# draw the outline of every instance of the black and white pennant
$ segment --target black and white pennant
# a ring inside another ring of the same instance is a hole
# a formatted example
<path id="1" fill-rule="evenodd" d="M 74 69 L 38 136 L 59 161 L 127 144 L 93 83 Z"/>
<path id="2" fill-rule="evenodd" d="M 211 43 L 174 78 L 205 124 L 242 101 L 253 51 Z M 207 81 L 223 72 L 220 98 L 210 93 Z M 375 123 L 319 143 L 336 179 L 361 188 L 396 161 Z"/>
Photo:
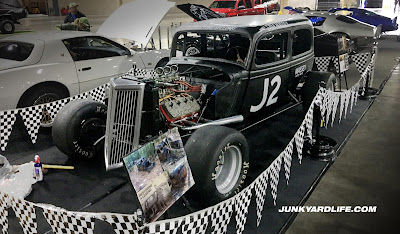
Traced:
<path id="1" fill-rule="evenodd" d="M 292 159 L 293 147 L 293 143 L 294 139 L 292 139 L 286 147 L 284 151 L 281 153 L 282 155 L 281 157 L 283 158 L 285 171 L 285 175 L 287 183 L 288 184 L 289 184 L 290 174 Z"/>
<path id="2" fill-rule="evenodd" d="M 14 123 L 15 123 L 16 119 L 16 115 L 18 112 L 18 110 L 9 110 L 5 111 L 0 111 L 0 147 L 2 151 L 5 151 L 8 143 L 9 137 L 12 131 Z"/>
<path id="3" fill-rule="evenodd" d="M 137 216 L 136 214 L 128 215 L 121 214 L 107 213 L 103 213 L 105 214 L 100 214 L 101 220 L 102 220 L 109 223 L 113 228 L 115 233 L 118 234 L 138 234 L 140 233 L 139 226 L 137 220 Z"/>
<path id="4" fill-rule="evenodd" d="M 361 53 L 359 54 L 355 54 L 350 56 L 361 76 L 365 70 L 367 65 L 369 54 L 370 53 Z"/>
<path id="5" fill-rule="evenodd" d="M 20 224 L 23 230 L 24 234 L 36 234 L 37 232 L 37 225 L 35 208 L 33 204 L 29 202 L 22 199 L 18 199 L 11 197 L 11 205 Z"/>
<path id="6" fill-rule="evenodd" d="M 60 208 L 54 207 L 53 208 L 41 207 L 43 210 L 43 214 L 46 220 L 50 226 L 54 234 L 61 234 L 66 233 L 66 228 L 64 224 L 64 220 L 62 214 L 60 213 L 64 211 Z"/>
<path id="7" fill-rule="evenodd" d="M 103 85 L 89 91 L 88 90 L 88 94 L 89 98 L 90 98 L 95 101 L 100 102 L 104 104 L 105 98 L 105 89 L 106 85 Z"/>
<path id="8" fill-rule="evenodd" d="M 253 183 L 247 187 L 234 197 L 235 198 L 234 202 L 236 214 L 235 217 L 237 234 L 241 234 L 244 231 L 247 218 L 248 210 L 249 205 L 250 205 L 252 194 L 252 189 L 254 185 Z"/>
<path id="9" fill-rule="evenodd" d="M 301 165 L 302 157 L 303 147 L 304 143 L 305 125 L 305 120 L 303 120 L 302 124 L 296 132 L 294 136 L 295 143 L 296 147 L 297 154 L 298 156 L 299 162 Z"/>
<path id="10" fill-rule="evenodd" d="M 182 223 L 183 219 L 173 219 L 175 220 L 156 222 L 158 223 L 149 223 L 147 226 L 149 231 L 147 232 L 150 234 L 176 234 Z"/>
<path id="11" fill-rule="evenodd" d="M 328 67 L 332 59 L 332 56 L 326 56 L 324 57 L 315 57 L 315 62 L 317 66 L 318 71 L 320 71 L 324 72 L 328 71 Z"/>
<path id="12" fill-rule="evenodd" d="M 23 120 L 25 126 L 27 130 L 33 144 L 35 144 L 37 139 L 37 137 L 41 123 L 42 116 L 44 105 L 35 105 L 37 106 L 32 106 L 21 109 L 19 113 L 21 116 Z"/>
<path id="13" fill-rule="evenodd" d="M 64 98 L 66 99 L 61 99 L 53 102 L 47 103 L 45 105 L 48 112 L 53 121 L 58 113 L 61 109 L 62 108 L 69 102 L 69 98 Z"/>
<path id="14" fill-rule="evenodd" d="M 185 234 L 205 234 L 209 223 L 209 217 L 212 213 L 212 209 L 206 209 L 189 215 L 185 217 L 182 226 L 182 233 Z"/>
<path id="15" fill-rule="evenodd" d="M 262 213 L 265 201 L 265 197 L 268 185 L 268 171 L 266 170 L 261 174 L 260 174 L 254 182 L 255 193 L 256 197 L 256 202 L 257 222 L 257 227 L 258 227 L 261 221 L 262 217 Z"/>
<path id="16" fill-rule="evenodd" d="M 280 170 L 281 170 L 282 159 L 281 155 L 277 157 L 268 168 L 269 178 L 271 189 L 271 193 L 273 198 L 274 204 L 275 205 L 276 205 L 277 193 L 277 189 L 278 187 Z"/>
<path id="17" fill-rule="evenodd" d="M 64 211 L 66 212 L 61 212 L 64 220 L 64 224 L 67 233 L 76 234 L 93 234 L 94 232 L 95 219 L 93 216 L 80 213 L 76 213 L 68 211 Z"/>
<path id="18" fill-rule="evenodd" d="M 227 231 L 228 225 L 231 219 L 233 212 L 233 208 L 234 202 L 233 198 L 226 200 L 214 206 L 212 212 L 211 217 L 212 233 L 217 234 L 225 234 Z"/>
<path id="19" fill-rule="evenodd" d="M 8 210 L 9 198 L 7 194 L 3 193 L 0 190 L 0 223 L 2 234 L 7 234 L 8 232 Z"/>

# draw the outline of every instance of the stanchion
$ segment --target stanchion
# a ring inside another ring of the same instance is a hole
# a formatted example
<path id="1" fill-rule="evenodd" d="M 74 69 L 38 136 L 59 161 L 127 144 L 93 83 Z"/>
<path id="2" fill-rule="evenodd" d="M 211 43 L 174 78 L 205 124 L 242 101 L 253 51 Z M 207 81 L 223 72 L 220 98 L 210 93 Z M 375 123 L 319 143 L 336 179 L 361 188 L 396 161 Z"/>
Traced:
<path id="1" fill-rule="evenodd" d="M 314 107 L 314 112 L 313 125 L 316 130 L 315 136 L 312 137 L 314 138 L 304 142 L 303 154 L 309 156 L 314 159 L 322 161 L 331 161 L 335 160 L 336 156 L 336 151 L 335 153 L 334 147 L 338 144 L 335 140 L 326 136 L 322 136 L 320 133 L 321 124 L 322 119 L 320 109 L 316 104 Z"/>
<path id="2" fill-rule="evenodd" d="M 360 95 L 360 99 L 365 100 L 367 100 L 372 99 L 376 97 L 378 93 L 378 89 L 370 87 L 371 85 L 372 87 L 372 82 L 374 75 L 374 68 L 372 68 L 371 69 L 367 74 L 365 85 L 365 87 L 361 87 L 359 91 Z M 371 54 L 373 56 L 375 55 L 376 57 L 377 49 L 377 42 L 374 42 L 374 45 L 372 49 Z M 375 63 L 375 61 L 370 61 L 374 63 Z M 376 66 L 373 64 L 374 65 L 372 67 Z"/>

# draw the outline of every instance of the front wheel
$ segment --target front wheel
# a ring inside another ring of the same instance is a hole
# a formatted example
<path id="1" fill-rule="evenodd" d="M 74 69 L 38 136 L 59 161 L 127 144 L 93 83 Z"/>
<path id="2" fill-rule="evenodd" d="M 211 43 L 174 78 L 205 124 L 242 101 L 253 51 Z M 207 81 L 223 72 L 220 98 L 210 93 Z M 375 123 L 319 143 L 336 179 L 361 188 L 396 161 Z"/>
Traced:
<path id="1" fill-rule="evenodd" d="M 58 113 L 54 121 L 52 131 L 52 135 L 54 143 L 60 151 L 61 151 L 71 158 L 76 159 L 82 159 L 84 160 L 92 158 L 98 154 L 97 150 L 103 147 L 95 147 L 94 143 L 102 137 L 104 136 L 107 116 L 107 107 L 103 104 L 95 101 L 78 99 L 64 106 Z"/>
<path id="2" fill-rule="evenodd" d="M 249 150 L 247 142 L 243 134 L 233 129 L 222 126 L 206 126 L 195 131 L 185 144 L 185 148 L 196 185 L 191 190 L 191 195 L 204 205 L 212 205 L 231 197 L 240 191 L 243 187 L 249 168 Z"/>
<path id="3" fill-rule="evenodd" d="M 10 34 L 14 32 L 15 30 L 15 26 L 13 22 L 14 21 L 9 20 L 5 20 L 1 22 L 0 23 L 0 31 L 4 34 Z"/>

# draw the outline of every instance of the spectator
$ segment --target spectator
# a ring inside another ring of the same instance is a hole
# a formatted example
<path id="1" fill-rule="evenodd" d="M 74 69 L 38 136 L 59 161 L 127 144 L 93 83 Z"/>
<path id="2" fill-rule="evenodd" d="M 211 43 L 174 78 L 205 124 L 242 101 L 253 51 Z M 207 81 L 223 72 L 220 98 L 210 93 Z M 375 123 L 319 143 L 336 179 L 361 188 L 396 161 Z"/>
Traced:
<path id="1" fill-rule="evenodd" d="M 69 12 L 66 16 L 64 20 L 64 23 L 71 23 L 75 22 L 75 20 L 80 18 L 83 17 L 87 17 L 77 9 L 78 5 L 77 3 L 73 2 L 69 4 Z"/>
<path id="2" fill-rule="evenodd" d="M 77 19 L 72 23 L 66 23 L 59 25 L 55 26 L 62 30 L 67 30 L 84 31 L 90 31 L 90 28 L 91 26 L 87 17 L 82 17 L 78 19 Z"/>

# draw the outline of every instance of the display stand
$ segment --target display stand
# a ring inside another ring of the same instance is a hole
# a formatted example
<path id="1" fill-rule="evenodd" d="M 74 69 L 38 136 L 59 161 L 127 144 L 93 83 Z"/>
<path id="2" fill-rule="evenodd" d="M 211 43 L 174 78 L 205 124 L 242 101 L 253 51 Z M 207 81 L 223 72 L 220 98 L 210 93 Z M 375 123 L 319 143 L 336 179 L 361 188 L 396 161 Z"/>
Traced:
<path id="1" fill-rule="evenodd" d="M 326 136 L 321 135 L 320 132 L 322 118 L 319 106 L 315 105 L 314 108 L 314 113 L 313 124 L 316 131 L 315 136 L 311 139 L 309 141 L 305 141 L 304 144 L 303 154 L 320 161 L 331 161 L 335 160 L 337 156 L 334 147 L 338 144 L 335 140 Z"/>

